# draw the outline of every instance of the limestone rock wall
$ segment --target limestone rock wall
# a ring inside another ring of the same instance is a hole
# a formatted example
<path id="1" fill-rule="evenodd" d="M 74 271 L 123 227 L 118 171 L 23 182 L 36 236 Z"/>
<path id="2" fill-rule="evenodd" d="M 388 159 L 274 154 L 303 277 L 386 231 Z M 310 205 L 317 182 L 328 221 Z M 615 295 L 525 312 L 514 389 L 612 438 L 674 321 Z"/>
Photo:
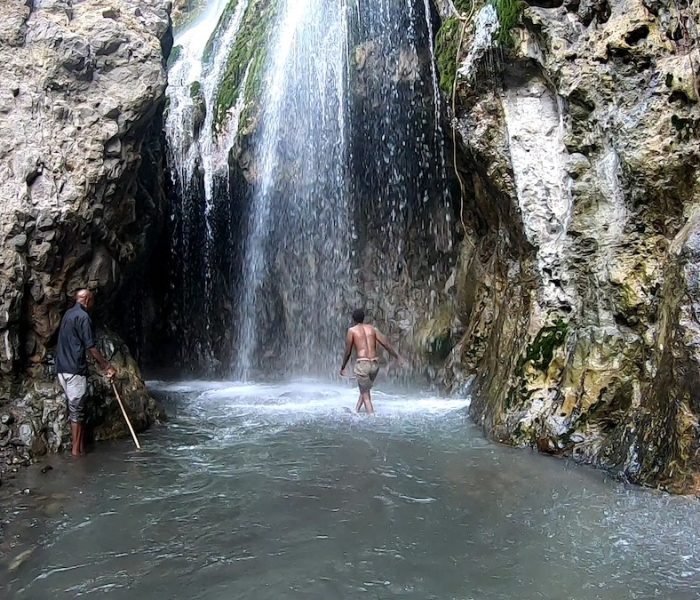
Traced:
<path id="1" fill-rule="evenodd" d="M 134 1 L 130 0 L 0 0 L 0 240 L 0 340 L 1 404 L 17 403 L 25 382 L 51 379 L 47 369 L 62 313 L 71 303 L 70 294 L 86 285 L 98 290 L 97 304 L 102 310 L 96 321 L 123 325 L 133 307 L 123 302 L 129 295 L 122 290 L 135 284 L 134 274 L 142 272 L 164 211 L 160 135 L 166 76 L 163 58 L 171 48 L 170 3 L 157 0 Z M 122 304 L 113 303 L 119 291 Z"/>
<path id="2" fill-rule="evenodd" d="M 700 409 L 697 302 L 698 173 L 700 112 L 697 80 L 700 63 L 698 40 L 699 3 L 631 0 L 606 0 L 596 3 L 570 1 L 525 7 L 513 30 L 501 35 L 498 5 L 475 5 L 457 22 L 448 3 L 439 3 L 453 33 L 441 50 L 456 58 L 455 134 L 465 191 L 462 218 L 466 233 L 456 274 L 454 328 L 459 334 L 443 375 L 453 388 L 468 382 L 474 396 L 472 414 L 494 438 L 605 466 L 634 481 L 681 491 L 696 491 L 700 464 L 697 457 Z"/>

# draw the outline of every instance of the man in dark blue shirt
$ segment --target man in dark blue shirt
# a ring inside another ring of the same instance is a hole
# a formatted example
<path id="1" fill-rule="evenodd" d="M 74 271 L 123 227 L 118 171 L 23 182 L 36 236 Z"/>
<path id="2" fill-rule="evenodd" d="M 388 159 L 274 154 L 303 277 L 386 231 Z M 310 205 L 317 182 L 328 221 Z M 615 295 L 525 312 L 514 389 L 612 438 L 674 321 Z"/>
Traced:
<path id="1" fill-rule="evenodd" d="M 56 365 L 59 383 L 66 394 L 72 438 L 72 456 L 84 455 L 84 427 L 88 369 L 86 356 L 86 352 L 90 353 L 109 379 L 114 378 L 115 370 L 96 347 L 94 333 L 89 313 L 94 303 L 94 295 L 88 290 L 82 289 L 75 295 L 75 305 L 65 313 L 60 326 L 56 356 Z"/>

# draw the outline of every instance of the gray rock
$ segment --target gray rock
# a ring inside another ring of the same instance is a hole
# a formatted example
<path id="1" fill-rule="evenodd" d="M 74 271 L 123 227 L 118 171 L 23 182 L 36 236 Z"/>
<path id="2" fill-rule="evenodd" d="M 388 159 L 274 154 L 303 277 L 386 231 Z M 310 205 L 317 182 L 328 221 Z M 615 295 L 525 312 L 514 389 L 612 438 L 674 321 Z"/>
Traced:
<path id="1" fill-rule="evenodd" d="M 7 93 L 0 92 L 0 237 L 6 241 L 0 253 L 0 286 L 3 300 L 0 315 L 0 373 L 12 373 L 19 364 L 38 364 L 47 353 L 71 293 L 88 283 L 94 254 L 100 254 L 100 264 L 109 265 L 110 274 L 101 269 L 96 284 L 109 286 L 109 296 L 123 283 L 122 276 L 140 259 L 151 242 L 146 233 L 163 208 L 155 205 L 150 216 L 141 213 L 142 221 L 126 232 L 121 208 L 141 200 L 141 194 L 134 200 L 134 191 L 143 187 L 137 180 L 145 148 L 158 143 L 159 127 L 149 128 L 164 98 L 166 79 L 160 38 L 166 39 L 170 25 L 166 2 L 151 0 L 137 3 L 142 19 L 120 17 L 133 14 L 134 4 L 125 0 L 87 0 L 77 3 L 42 2 L 26 6 L 21 2 L 4 2 L 0 21 L 0 77 Z M 95 204 L 111 207 L 106 211 L 91 211 Z"/>
<path id="2" fill-rule="evenodd" d="M 24 423 L 20 425 L 18 432 L 19 437 L 24 445 L 30 447 L 33 445 L 35 438 L 35 434 L 33 429 L 31 425 L 27 423 Z"/>
<path id="3" fill-rule="evenodd" d="M 10 244 L 19 250 L 23 249 L 27 246 L 28 238 L 26 234 L 22 233 L 14 237 L 10 240 Z"/>

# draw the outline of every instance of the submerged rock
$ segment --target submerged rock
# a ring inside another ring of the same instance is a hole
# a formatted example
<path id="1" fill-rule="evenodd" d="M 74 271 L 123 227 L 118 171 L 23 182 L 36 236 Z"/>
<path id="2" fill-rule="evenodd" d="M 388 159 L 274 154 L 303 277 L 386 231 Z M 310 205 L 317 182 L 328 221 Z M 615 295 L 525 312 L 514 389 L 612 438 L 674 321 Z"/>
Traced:
<path id="1" fill-rule="evenodd" d="M 65 396 L 56 379 L 49 376 L 41 379 L 25 379 L 16 391 L 18 399 L 12 402 L 13 422 L 11 426 L 0 425 L 0 472 L 4 470 L 4 464 L 24 464 L 48 452 L 55 453 L 70 449 L 70 427 Z M 138 433 L 151 425 L 165 419 L 165 415 L 159 405 L 148 393 L 137 365 L 121 338 L 112 332 L 102 331 L 98 333 L 98 345 L 105 356 L 115 367 L 118 373 L 114 381 L 133 426 Z M 88 397 L 86 405 L 86 424 L 90 438 L 96 441 L 130 436 L 111 384 L 94 365 L 88 379 Z M 40 470 L 44 473 L 52 469 L 51 465 L 46 465 Z"/>

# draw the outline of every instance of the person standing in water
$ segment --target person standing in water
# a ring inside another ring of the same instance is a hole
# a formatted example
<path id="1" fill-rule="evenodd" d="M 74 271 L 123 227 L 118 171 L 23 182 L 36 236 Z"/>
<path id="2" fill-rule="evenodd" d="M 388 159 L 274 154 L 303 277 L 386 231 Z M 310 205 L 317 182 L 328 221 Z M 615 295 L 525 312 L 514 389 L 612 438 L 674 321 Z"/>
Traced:
<path id="1" fill-rule="evenodd" d="M 364 323 L 365 315 L 363 309 L 358 309 L 353 312 L 353 326 L 347 330 L 345 352 L 340 372 L 341 377 L 347 377 L 346 368 L 354 347 L 356 354 L 356 362 L 354 370 L 360 392 L 360 396 L 355 411 L 360 412 L 364 404 L 367 414 L 373 414 L 374 410 L 371 398 L 371 391 L 379 370 L 379 362 L 377 352 L 377 343 L 385 348 L 389 353 L 401 363 L 404 362 L 391 345 L 385 336 L 374 327 Z"/>
<path id="2" fill-rule="evenodd" d="M 72 456 L 84 455 L 84 426 L 88 368 L 86 358 L 86 352 L 90 353 L 109 379 L 113 378 L 116 371 L 96 347 L 92 323 L 89 313 L 94 305 L 94 294 L 86 289 L 82 289 L 75 294 L 75 305 L 65 313 L 60 326 L 56 356 L 56 368 L 59 382 L 66 396 L 72 437 Z"/>

